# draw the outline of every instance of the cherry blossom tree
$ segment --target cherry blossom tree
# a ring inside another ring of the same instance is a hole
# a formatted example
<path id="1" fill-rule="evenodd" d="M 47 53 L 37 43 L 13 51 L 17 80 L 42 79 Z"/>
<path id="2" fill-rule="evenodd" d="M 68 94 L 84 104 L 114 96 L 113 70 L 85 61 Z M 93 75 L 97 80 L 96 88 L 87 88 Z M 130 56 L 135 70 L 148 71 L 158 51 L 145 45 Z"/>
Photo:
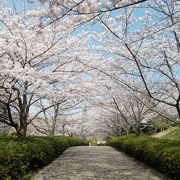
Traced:
<path id="1" fill-rule="evenodd" d="M 44 4 L 47 4 L 49 8 L 49 14 L 52 18 L 46 25 L 53 23 L 59 20 L 60 20 L 66 16 L 74 16 L 76 17 L 76 21 L 82 24 L 83 24 L 96 19 L 98 17 L 107 13 L 110 13 L 117 10 L 122 9 L 140 4 L 140 5 L 147 1 L 148 0 L 128 0 L 130 1 L 124 0 L 113 0 L 107 1 L 87 0 L 79 0 L 75 1 L 71 0 L 40 0 L 38 1 Z M 32 0 L 31 3 L 36 2 Z"/>
<path id="2" fill-rule="evenodd" d="M 86 140 L 90 139 L 94 136 L 95 132 L 95 121 L 93 121 L 93 115 L 91 110 L 92 110 L 90 106 L 85 105 L 85 103 L 83 103 L 83 106 L 80 112 L 74 116 L 75 115 L 73 115 L 67 119 L 70 119 L 69 123 L 66 127 L 66 134 L 73 137 L 78 137 Z"/>
<path id="3" fill-rule="evenodd" d="M 85 67 L 77 61 L 90 61 L 92 57 L 88 52 L 86 46 L 88 39 L 87 35 L 72 36 L 71 33 L 74 29 L 73 19 L 59 22 L 42 28 L 41 24 L 49 18 L 42 19 L 45 15 L 46 11 L 43 9 L 32 10 L 21 13 L 17 15 L 13 9 L 1 5 L 0 12 L 0 21 L 1 25 L 0 36 L 0 91 L 0 101 L 7 109 L 8 119 L 1 119 L 1 122 L 5 123 L 15 128 L 16 131 L 19 138 L 25 138 L 28 124 L 46 110 L 47 110 L 55 105 L 46 106 L 46 108 L 38 111 L 31 108 L 39 101 L 45 98 L 54 101 L 58 104 L 62 97 L 70 98 L 77 97 L 78 91 L 76 87 L 77 83 L 80 87 L 83 82 L 83 77 L 80 75 L 89 70 L 89 68 Z M 19 121 L 14 121 L 13 116 L 13 112 L 17 112 Z M 93 60 L 97 57 L 93 56 Z"/>
<path id="4" fill-rule="evenodd" d="M 69 0 L 39 0 L 42 6 L 30 9 L 26 8 L 20 11 L 17 10 L 15 4 L 13 8 L 7 7 L 3 1 L 0 2 L 0 103 L 7 108 L 7 118 L 0 118 L 0 122 L 4 123 L 15 128 L 19 138 L 25 138 L 28 124 L 43 116 L 45 124 L 53 131 L 57 123 L 56 113 L 61 105 L 63 105 L 62 109 L 66 107 L 65 102 L 91 101 L 98 101 L 99 105 L 108 108 L 108 111 L 112 111 L 112 121 L 116 124 L 132 126 L 137 134 L 140 134 L 140 124 L 149 112 L 149 107 L 146 102 L 153 103 L 153 111 L 167 117 L 166 109 L 171 109 L 167 112 L 180 119 L 179 55 L 180 51 L 179 28 L 179 1 L 131 0 L 127 1 L 123 0 L 100 1 L 92 0 L 79 0 L 75 1 Z M 79 28 L 86 24 L 88 27 L 93 26 L 93 22 L 100 29 L 90 32 L 82 32 Z M 49 127 L 48 120 L 53 118 L 53 123 Z M 27 3 L 38 3 L 32 0 Z M 46 117 L 50 111 L 52 115 Z M 77 28 L 81 33 L 77 33 Z M 76 129 L 74 124 L 72 129 Z M 118 92 L 114 91 L 117 87 Z"/>
<path id="5" fill-rule="evenodd" d="M 103 110 L 99 119 L 101 118 L 100 122 L 102 122 L 105 126 L 106 132 L 108 132 L 110 136 L 118 135 L 122 135 L 124 133 L 128 133 L 131 128 L 136 134 L 138 137 L 142 132 L 142 131 L 149 123 L 156 114 L 153 110 L 155 106 L 157 105 L 150 101 L 152 100 L 147 96 L 143 96 L 139 93 L 135 92 L 133 92 L 125 87 L 115 85 L 111 87 L 107 85 L 103 92 L 103 96 L 99 102 L 96 102 L 98 106 L 100 106 Z M 106 96 L 104 96 L 105 94 L 106 92 Z"/>
<path id="6" fill-rule="evenodd" d="M 133 91 L 140 93 L 144 96 L 148 96 L 163 108 L 163 105 L 176 109 L 176 118 L 180 118 L 180 113 L 179 69 L 179 23 L 180 25 L 179 16 L 179 1 L 147 1 L 145 11 L 140 14 L 136 6 L 130 7 L 121 11 L 116 15 L 107 15 L 99 18 L 100 25 L 104 30 L 102 33 L 93 35 L 95 39 L 101 43 L 95 47 L 104 55 L 104 59 L 107 59 L 106 67 L 100 69 L 100 71 L 108 76 L 117 83 L 124 85 Z"/>
<path id="7" fill-rule="evenodd" d="M 36 119 L 32 124 L 38 132 L 48 136 L 52 136 L 60 134 L 65 135 L 65 130 L 66 126 L 71 124 L 71 122 L 68 117 L 79 112 L 78 110 L 81 109 L 81 103 L 80 99 L 75 100 L 69 99 L 69 100 L 64 97 L 63 97 L 61 101 L 59 99 L 58 103 L 50 100 L 46 101 L 41 100 L 35 105 L 36 109 L 38 109 L 42 110 L 42 115 L 37 117 Z M 46 107 L 49 107 L 52 106 L 50 109 L 46 110 Z"/>

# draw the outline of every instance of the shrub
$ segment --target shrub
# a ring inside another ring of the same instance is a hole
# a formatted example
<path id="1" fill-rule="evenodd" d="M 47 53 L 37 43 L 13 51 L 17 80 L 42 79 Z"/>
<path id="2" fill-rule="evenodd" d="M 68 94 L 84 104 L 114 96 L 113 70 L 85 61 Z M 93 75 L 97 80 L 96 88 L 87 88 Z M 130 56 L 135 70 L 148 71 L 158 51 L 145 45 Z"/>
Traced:
<path id="1" fill-rule="evenodd" d="M 10 137 L 6 137 L 4 138 L 0 137 L 0 177 L 3 179 L 17 179 L 22 177 L 27 173 L 31 171 L 41 167 L 48 164 L 64 151 L 67 148 L 71 146 L 81 145 L 85 145 L 87 144 L 83 141 L 79 139 L 75 138 L 58 136 L 59 137 L 32 137 L 27 139 L 23 141 L 19 141 L 14 138 Z"/>
<path id="2" fill-rule="evenodd" d="M 133 156 L 142 161 L 150 166 L 155 168 L 168 176 L 172 177 L 174 179 L 180 179 L 180 141 L 171 140 L 163 139 L 159 139 L 148 136 L 135 137 L 134 135 L 127 135 L 125 136 L 124 136 L 113 138 L 109 141 L 109 145 L 121 150 Z"/>

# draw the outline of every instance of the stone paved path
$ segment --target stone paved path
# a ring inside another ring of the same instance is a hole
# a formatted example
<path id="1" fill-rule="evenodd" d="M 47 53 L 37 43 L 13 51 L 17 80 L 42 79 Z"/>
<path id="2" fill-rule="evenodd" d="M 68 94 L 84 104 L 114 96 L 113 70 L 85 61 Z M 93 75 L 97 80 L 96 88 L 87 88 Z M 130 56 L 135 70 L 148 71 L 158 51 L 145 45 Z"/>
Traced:
<path id="1" fill-rule="evenodd" d="M 89 147 L 83 146 L 78 147 L 72 147 L 68 149 L 52 163 L 41 170 L 30 179 L 33 180 L 168 180 L 168 178 L 154 170 L 153 170 L 140 162 L 128 156 L 123 153 L 116 150 L 111 147 L 105 146 L 93 146 Z"/>

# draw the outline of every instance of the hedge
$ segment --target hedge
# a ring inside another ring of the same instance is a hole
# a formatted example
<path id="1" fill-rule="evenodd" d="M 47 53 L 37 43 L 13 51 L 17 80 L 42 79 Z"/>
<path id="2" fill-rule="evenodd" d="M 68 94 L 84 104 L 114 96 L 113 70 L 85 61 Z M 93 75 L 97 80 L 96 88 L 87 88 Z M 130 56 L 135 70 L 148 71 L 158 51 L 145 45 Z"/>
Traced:
<path id="1" fill-rule="evenodd" d="M 41 167 L 46 165 L 52 161 L 59 155 L 67 148 L 71 146 L 86 145 L 87 145 L 87 143 L 77 138 L 75 138 L 58 136 L 56 137 L 35 137 L 27 138 L 29 139 L 23 141 L 19 141 L 13 138 L 4 138 L 0 137 L 0 175 L 1 179 L 20 179 L 28 173 Z"/>
<path id="2" fill-rule="evenodd" d="M 180 141 L 171 140 L 154 138 L 149 136 L 143 136 L 137 137 L 133 135 L 128 135 L 124 136 L 113 138 L 108 142 L 109 145 L 114 147 L 125 152 L 130 155 L 142 161 L 148 165 L 158 170 L 168 176 L 174 179 L 179 180 L 180 180 Z"/>

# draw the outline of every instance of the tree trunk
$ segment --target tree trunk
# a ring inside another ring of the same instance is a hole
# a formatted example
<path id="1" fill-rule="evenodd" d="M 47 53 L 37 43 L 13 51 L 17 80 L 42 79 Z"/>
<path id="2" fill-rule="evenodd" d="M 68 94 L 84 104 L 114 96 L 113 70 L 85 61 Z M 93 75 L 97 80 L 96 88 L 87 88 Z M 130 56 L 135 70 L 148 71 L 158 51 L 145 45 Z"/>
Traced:
<path id="1" fill-rule="evenodd" d="M 17 131 L 17 135 L 18 139 L 25 139 L 27 135 L 27 126 L 29 111 L 29 107 L 27 105 L 27 95 L 28 94 L 24 93 L 21 100 L 20 96 L 18 99 L 20 112 L 19 113 L 19 127 Z M 25 82 L 24 87 L 26 91 L 27 89 L 27 82 Z"/>
<path id="2" fill-rule="evenodd" d="M 65 134 L 65 126 L 67 125 L 63 125 L 62 128 L 62 136 L 66 135 Z"/>
<path id="3" fill-rule="evenodd" d="M 25 108 L 23 106 L 21 109 L 19 123 L 20 121 L 20 123 L 19 127 L 17 131 L 17 135 L 18 139 L 25 139 L 27 135 L 27 123 L 28 115 Z"/>
<path id="4" fill-rule="evenodd" d="M 53 137 L 55 133 L 54 127 L 50 132 L 49 135 L 51 137 Z"/>
<path id="5" fill-rule="evenodd" d="M 140 128 L 139 126 L 135 128 L 135 133 L 138 138 L 141 134 L 141 126 Z"/>
<path id="6" fill-rule="evenodd" d="M 176 106 L 176 107 L 178 114 L 178 122 L 180 125 L 180 106 L 179 105 L 180 101 L 178 99 Z"/>
<path id="7" fill-rule="evenodd" d="M 24 125 L 20 125 L 22 126 L 17 130 L 17 138 L 21 140 L 26 139 L 27 135 L 27 126 L 25 123 Z"/>
<path id="8" fill-rule="evenodd" d="M 124 135 L 123 134 L 123 128 L 121 126 L 119 132 L 120 130 L 120 136 Z"/>

